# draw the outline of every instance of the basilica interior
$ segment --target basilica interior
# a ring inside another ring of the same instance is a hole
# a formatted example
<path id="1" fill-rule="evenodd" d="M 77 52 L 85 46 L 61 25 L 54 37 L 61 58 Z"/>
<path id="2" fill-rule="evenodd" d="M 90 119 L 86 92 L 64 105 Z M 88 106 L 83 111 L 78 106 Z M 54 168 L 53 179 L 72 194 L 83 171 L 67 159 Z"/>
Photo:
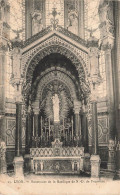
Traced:
<path id="1" fill-rule="evenodd" d="M 120 179 L 120 86 L 120 60 L 120 1 L 94 0 L 13 0 L 0 0 L 0 155 L 0 172 L 5 175 L 13 171 L 16 175 L 25 173 L 42 174 L 52 174 L 85 175 L 99 178 L 102 174 L 115 179 Z"/>

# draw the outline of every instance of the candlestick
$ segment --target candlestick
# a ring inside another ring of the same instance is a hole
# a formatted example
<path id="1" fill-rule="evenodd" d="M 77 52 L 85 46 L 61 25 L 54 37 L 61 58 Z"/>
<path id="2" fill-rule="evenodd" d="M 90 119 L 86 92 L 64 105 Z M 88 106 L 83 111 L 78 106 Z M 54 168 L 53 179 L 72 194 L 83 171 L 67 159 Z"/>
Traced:
<path id="1" fill-rule="evenodd" d="M 34 115 L 33 117 L 33 137 L 34 135 Z"/>
<path id="2" fill-rule="evenodd" d="M 49 137 L 50 135 L 50 117 L 49 119 Z"/>
<path id="3" fill-rule="evenodd" d="M 42 115 L 41 117 L 41 136 L 42 134 Z"/>
<path id="4" fill-rule="evenodd" d="M 73 115 L 71 119 L 72 125 L 72 140 L 73 138 Z"/>

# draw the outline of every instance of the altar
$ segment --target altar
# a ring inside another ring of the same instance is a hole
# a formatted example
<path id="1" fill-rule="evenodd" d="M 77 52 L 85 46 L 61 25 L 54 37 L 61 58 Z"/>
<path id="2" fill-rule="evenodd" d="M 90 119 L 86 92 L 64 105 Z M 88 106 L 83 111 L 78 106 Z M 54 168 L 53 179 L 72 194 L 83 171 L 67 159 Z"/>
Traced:
<path id="1" fill-rule="evenodd" d="M 28 117 L 27 125 L 27 138 L 30 140 L 26 139 L 27 143 L 26 144 L 26 151 L 29 155 L 29 160 L 25 158 L 25 164 L 26 170 L 29 168 L 32 173 L 37 174 L 79 174 L 85 170 L 84 165 L 85 163 L 83 141 L 82 142 L 83 137 L 82 132 L 81 119 L 82 119 L 79 113 L 80 111 L 81 105 L 80 101 L 76 100 L 73 103 L 69 96 L 68 98 L 66 93 L 67 89 L 65 91 L 63 84 L 59 81 L 54 80 L 50 82 L 45 91 L 43 91 L 44 97 L 42 101 L 39 101 L 39 106 L 37 103 L 32 105 L 33 107 Z"/>
<path id="2" fill-rule="evenodd" d="M 83 171 L 84 167 L 84 148 L 82 147 L 62 147 L 62 143 L 59 139 L 55 139 L 54 143 L 53 141 L 52 143 L 52 147 L 50 148 L 31 148 L 30 150 L 31 168 L 31 172 L 35 173 L 36 174 L 80 174 L 80 171 Z"/>

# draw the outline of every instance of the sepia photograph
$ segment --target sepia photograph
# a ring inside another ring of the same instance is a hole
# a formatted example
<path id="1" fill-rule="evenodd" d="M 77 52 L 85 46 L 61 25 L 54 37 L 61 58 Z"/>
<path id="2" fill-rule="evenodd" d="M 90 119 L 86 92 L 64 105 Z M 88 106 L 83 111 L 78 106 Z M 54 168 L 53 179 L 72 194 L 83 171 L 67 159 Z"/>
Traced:
<path id="1" fill-rule="evenodd" d="M 0 0 L 0 195 L 108 195 L 120 195 L 120 87 L 120 0 Z"/>

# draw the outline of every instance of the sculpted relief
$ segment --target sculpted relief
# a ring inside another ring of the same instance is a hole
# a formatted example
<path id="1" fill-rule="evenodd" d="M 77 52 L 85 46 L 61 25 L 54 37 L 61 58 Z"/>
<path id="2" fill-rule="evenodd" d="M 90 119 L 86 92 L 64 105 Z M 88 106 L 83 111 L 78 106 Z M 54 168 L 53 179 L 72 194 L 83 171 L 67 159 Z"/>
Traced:
<path id="1" fill-rule="evenodd" d="M 69 14 L 68 15 L 68 30 L 77 35 L 78 33 L 78 17 L 76 12 L 71 10 Z"/>
<path id="2" fill-rule="evenodd" d="M 32 15 L 32 35 L 34 35 L 41 31 L 43 29 L 42 18 L 42 14 L 39 12 L 34 12 Z"/>

